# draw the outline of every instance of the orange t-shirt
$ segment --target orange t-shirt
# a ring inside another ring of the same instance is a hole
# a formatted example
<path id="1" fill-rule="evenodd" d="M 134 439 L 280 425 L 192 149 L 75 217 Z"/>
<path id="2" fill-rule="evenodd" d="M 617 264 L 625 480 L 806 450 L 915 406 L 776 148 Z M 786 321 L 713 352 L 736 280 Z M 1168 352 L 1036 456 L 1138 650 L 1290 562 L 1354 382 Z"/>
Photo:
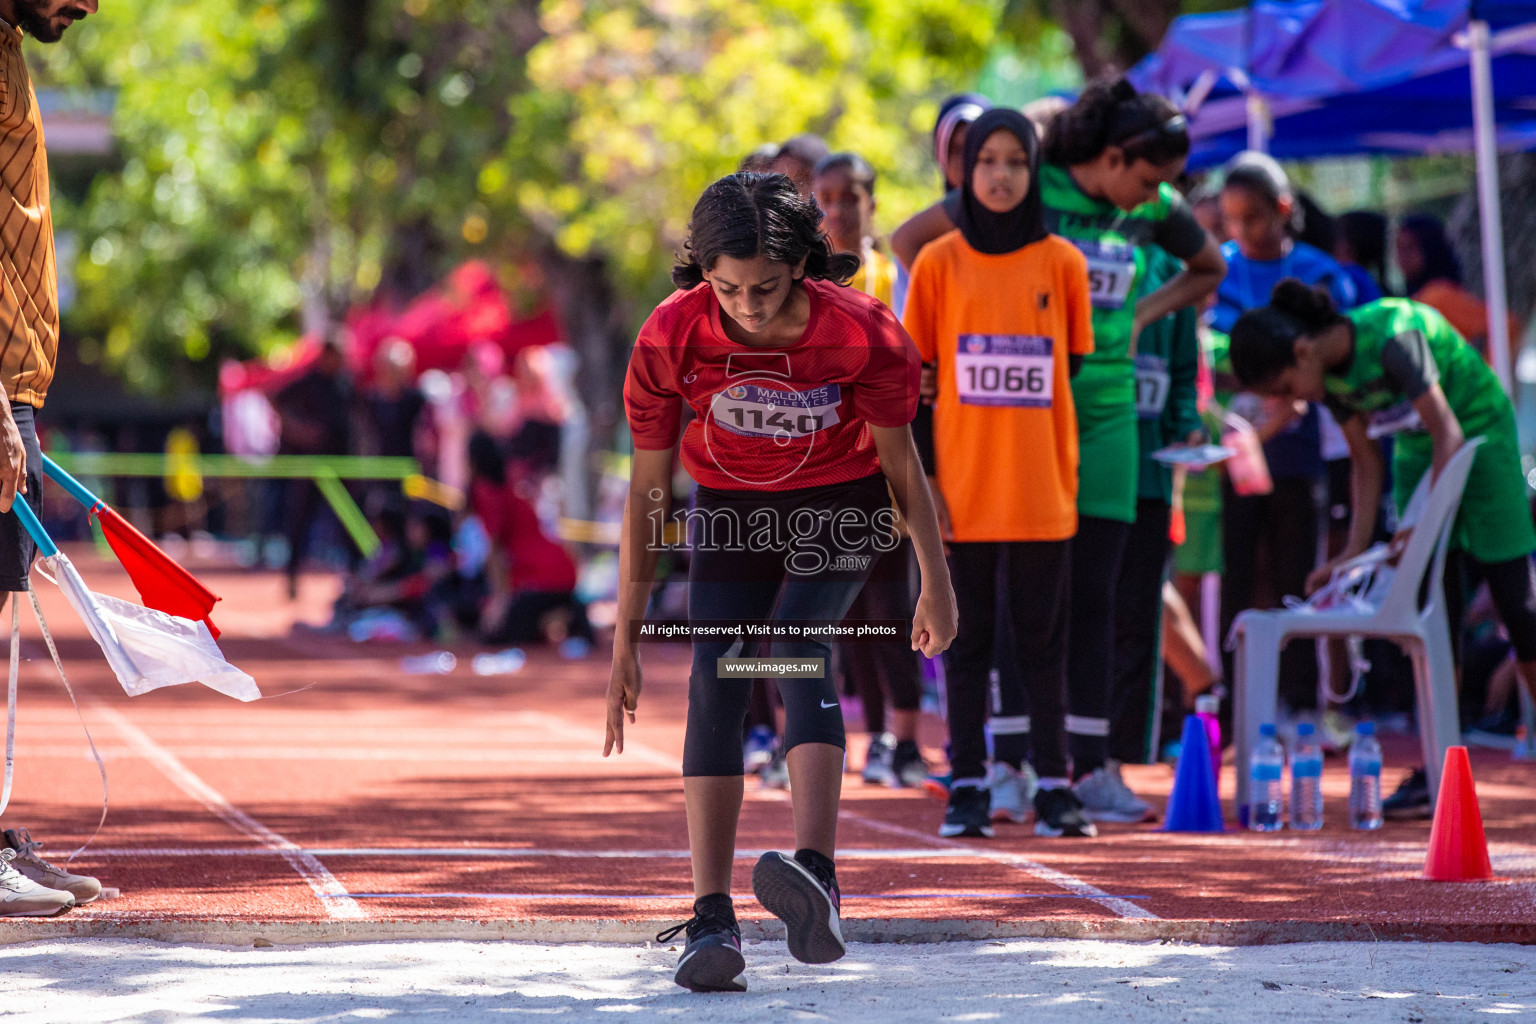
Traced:
<path id="1" fill-rule="evenodd" d="M 1431 280 L 1413 296 L 1413 300 L 1432 307 L 1442 314 L 1461 335 L 1483 354 L 1485 360 L 1489 359 L 1489 319 L 1485 302 L 1460 285 L 1445 279 Z M 1521 335 L 1521 326 L 1516 316 L 1510 315 L 1508 319 L 1511 348 L 1517 348 Z"/>
<path id="2" fill-rule="evenodd" d="M 1086 259 L 1074 245 L 1054 235 L 1009 254 L 989 255 L 973 250 L 956 230 L 927 245 L 913 263 L 907 295 L 904 323 L 924 361 L 938 364 L 938 393 L 933 417 L 938 486 L 948 505 L 955 541 L 1063 541 L 1077 530 L 1078 441 L 1068 356 L 1092 352 L 1093 339 Z"/>

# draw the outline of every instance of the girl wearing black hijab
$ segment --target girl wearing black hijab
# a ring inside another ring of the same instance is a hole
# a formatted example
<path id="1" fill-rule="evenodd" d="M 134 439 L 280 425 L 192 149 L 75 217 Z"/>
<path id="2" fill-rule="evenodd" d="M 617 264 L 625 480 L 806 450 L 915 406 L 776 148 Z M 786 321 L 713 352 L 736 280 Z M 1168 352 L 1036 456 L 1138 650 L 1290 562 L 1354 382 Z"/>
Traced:
<path id="1" fill-rule="evenodd" d="M 1093 349 L 1087 261 L 1075 247 L 1045 231 L 1038 178 L 1038 141 L 1032 124 L 1016 111 L 993 108 L 972 122 L 964 149 L 964 178 L 949 211 L 959 229 L 926 245 L 913 267 L 904 322 L 925 362 L 936 364 L 935 463 L 931 483 L 942 529 L 948 542 L 961 628 L 945 662 L 953 776 L 942 836 L 989 837 L 993 834 L 984 731 L 1001 589 L 1006 589 L 1014 655 L 1029 697 L 1034 767 L 1041 780 L 1034 802 L 1037 835 L 1095 835 L 1069 785 L 1065 736 L 1066 671 L 1071 539 L 1077 530 L 1078 438 L 1070 378 L 1073 364 Z"/>

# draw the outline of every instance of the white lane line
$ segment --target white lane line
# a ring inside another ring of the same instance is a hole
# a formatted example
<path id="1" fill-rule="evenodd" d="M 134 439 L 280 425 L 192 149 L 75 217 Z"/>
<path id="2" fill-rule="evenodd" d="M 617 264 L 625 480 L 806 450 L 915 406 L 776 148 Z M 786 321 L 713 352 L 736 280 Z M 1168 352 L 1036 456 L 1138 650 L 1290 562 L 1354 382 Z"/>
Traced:
<path id="1" fill-rule="evenodd" d="M 685 860 L 691 855 L 687 849 L 592 849 L 495 847 L 309 847 L 302 851 L 316 857 L 421 858 L 559 859 L 598 859 Z M 90 849 L 83 855 L 105 858 L 164 857 L 220 857 L 275 856 L 280 851 L 259 847 L 129 847 Z M 838 860 L 878 860 L 909 859 L 959 863 L 982 860 L 968 849 L 865 849 L 839 849 Z M 754 861 L 768 851 L 742 849 L 735 852 L 735 859 Z"/>
<path id="2" fill-rule="evenodd" d="M 181 790 L 238 831 L 250 837 L 281 857 L 304 879 L 326 909 L 328 916 L 335 919 L 366 919 L 366 913 L 328 869 L 313 855 L 237 808 L 116 709 L 98 704 L 95 710 L 116 728 L 126 741 Z"/>
<path id="3" fill-rule="evenodd" d="M 959 850 L 981 859 L 1015 868 L 1074 894 L 1087 897 L 1122 918 L 1157 919 L 1156 915 L 1132 902 L 1112 895 L 1080 879 L 1025 857 L 1010 853 L 977 849 L 973 846 L 884 822 L 842 809 L 838 814 L 841 819 L 922 844 L 930 849 Z M 626 740 L 625 757 L 634 754 L 651 763 L 668 766 L 671 770 L 681 773 L 681 761 L 662 752 Z M 528 713 L 529 719 L 546 719 L 552 733 L 562 733 L 573 738 L 592 733 L 588 730 L 579 728 L 556 716 Z"/>
<path id="4" fill-rule="evenodd" d="M 444 747 L 428 749 L 405 746 L 390 748 L 351 747 L 297 747 L 228 745 L 210 746 L 187 746 L 168 742 L 163 748 L 181 758 L 196 760 L 330 761 L 359 762 L 518 764 L 537 765 L 601 762 L 601 751 L 583 747 L 463 748 Z M 72 760 L 90 759 L 90 750 L 82 745 L 25 745 L 18 748 L 18 756 Z M 123 746 L 97 747 L 103 759 L 120 759 L 140 756 L 135 748 Z"/>
<path id="5" fill-rule="evenodd" d="M 538 725 L 550 734 L 581 745 L 596 752 L 600 761 L 604 736 L 600 728 L 575 725 L 560 717 L 536 712 L 523 712 L 518 716 L 528 723 Z M 623 754 L 612 754 L 609 759 L 616 765 L 636 760 L 665 768 L 680 775 L 682 770 L 681 760 L 669 754 L 636 742 L 631 737 L 634 729 L 631 725 L 627 730 Z"/>
<path id="6" fill-rule="evenodd" d="M 1002 851 L 981 849 L 974 845 L 938 837 L 932 837 L 919 831 L 885 822 L 847 811 L 839 811 L 840 819 L 892 835 L 946 849 L 961 850 L 974 857 L 1013 867 L 1074 894 L 1088 898 L 1123 918 L 1158 920 L 1157 915 L 1132 902 L 1112 895 L 1075 877 L 1020 855 Z"/>

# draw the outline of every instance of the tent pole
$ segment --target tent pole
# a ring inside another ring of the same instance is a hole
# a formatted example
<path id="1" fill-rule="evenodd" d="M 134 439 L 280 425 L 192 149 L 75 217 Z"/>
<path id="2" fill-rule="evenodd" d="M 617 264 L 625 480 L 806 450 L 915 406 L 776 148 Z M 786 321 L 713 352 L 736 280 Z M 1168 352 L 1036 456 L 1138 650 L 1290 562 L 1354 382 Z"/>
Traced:
<path id="1" fill-rule="evenodd" d="M 1496 130 L 1491 72 L 1490 31 L 1487 21 L 1473 20 L 1468 25 L 1473 102 L 1475 146 L 1489 347 L 1495 371 L 1507 393 L 1512 393 L 1511 360 L 1499 186 Z"/>
<path id="2" fill-rule="evenodd" d="M 1265 153 L 1269 152 L 1270 122 L 1270 111 L 1264 96 L 1256 91 L 1250 90 L 1245 97 L 1247 117 L 1247 148 L 1252 151 Z"/>

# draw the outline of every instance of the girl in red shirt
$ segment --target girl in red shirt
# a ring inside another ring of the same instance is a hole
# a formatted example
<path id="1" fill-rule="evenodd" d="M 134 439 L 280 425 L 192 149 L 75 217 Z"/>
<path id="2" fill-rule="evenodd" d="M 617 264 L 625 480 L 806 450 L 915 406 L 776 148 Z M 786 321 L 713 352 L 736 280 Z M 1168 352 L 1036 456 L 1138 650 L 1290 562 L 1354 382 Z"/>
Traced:
<path id="1" fill-rule="evenodd" d="M 839 697 L 826 672 L 830 635 L 804 632 L 840 624 L 879 555 L 895 545 L 890 493 L 909 524 L 920 565 L 922 587 L 909 641 L 930 656 L 946 648 L 956 632 L 956 612 L 933 504 L 908 427 L 918 402 L 917 351 L 892 313 L 875 299 L 841 285 L 859 268 L 856 255 L 833 252 L 818 226 L 822 213 L 784 175 L 739 173 L 708 187 L 693 211 L 689 241 L 672 274 L 679 291 L 659 306 L 642 328 L 628 368 L 624 400 L 636 451 L 620 549 L 620 606 L 607 708 L 605 754 L 623 747 L 625 722 L 632 724 L 641 687 L 638 640 L 667 517 L 672 460 L 680 444 L 683 463 L 700 486 L 690 524 L 689 618 L 694 637 L 683 773 L 696 903 L 692 920 L 657 939 L 688 931 L 674 980 L 694 991 L 742 991 L 740 936 L 729 892 L 743 782 L 742 729 L 753 670 L 734 669 L 756 623 L 777 630 L 767 654 L 810 663 L 803 677 L 774 672 L 786 707 L 785 745 L 793 793 L 796 853 L 765 853 L 753 871 L 757 900 L 786 923 L 790 952 L 804 963 L 830 962 L 844 955 L 833 854 L 845 740 Z M 696 414 L 678 440 L 684 401 Z"/>

